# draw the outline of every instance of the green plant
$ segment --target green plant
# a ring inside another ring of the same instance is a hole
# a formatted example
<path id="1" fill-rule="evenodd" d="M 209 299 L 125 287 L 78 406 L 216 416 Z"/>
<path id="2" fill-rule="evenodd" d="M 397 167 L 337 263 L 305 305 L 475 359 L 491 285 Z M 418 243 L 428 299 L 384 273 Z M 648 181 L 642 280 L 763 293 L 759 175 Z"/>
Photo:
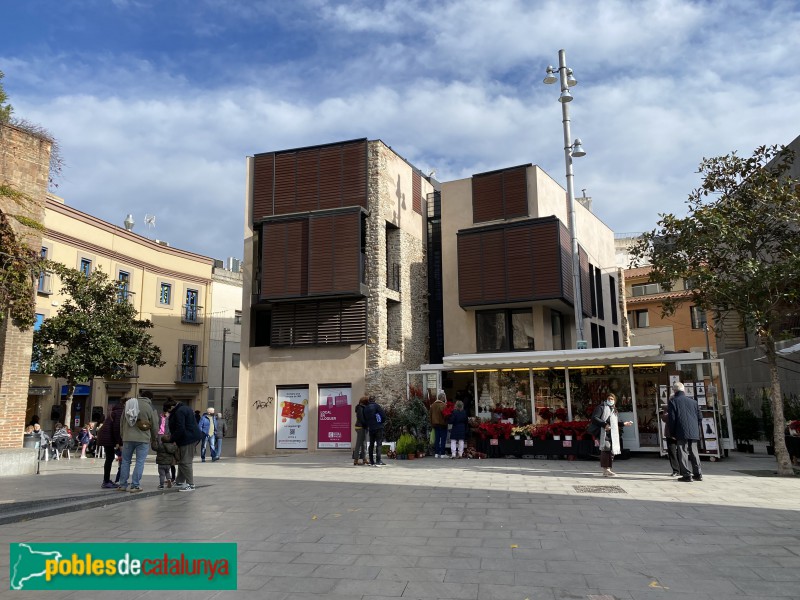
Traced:
<path id="1" fill-rule="evenodd" d="M 412 453 L 416 452 L 416 440 L 410 433 L 404 433 L 400 435 L 397 441 L 396 450 L 398 454 L 406 455 Z"/>
<path id="2" fill-rule="evenodd" d="M 759 437 L 760 429 L 760 425 L 758 417 L 747 407 L 743 398 L 738 395 L 731 400 L 731 417 L 734 437 L 736 441 L 740 443 L 749 442 Z"/>
<path id="3" fill-rule="evenodd" d="M 789 395 L 784 395 L 783 401 L 784 405 L 784 417 L 786 421 L 800 420 L 800 398 L 795 394 L 791 394 Z"/>

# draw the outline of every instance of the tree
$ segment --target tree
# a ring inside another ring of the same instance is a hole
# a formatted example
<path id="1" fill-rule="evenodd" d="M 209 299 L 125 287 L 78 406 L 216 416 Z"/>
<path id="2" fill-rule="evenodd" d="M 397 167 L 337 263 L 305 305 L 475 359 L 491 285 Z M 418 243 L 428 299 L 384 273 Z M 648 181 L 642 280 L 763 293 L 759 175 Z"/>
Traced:
<path id="1" fill-rule="evenodd" d="M 7 103 L 7 96 L 5 92 L 3 87 L 2 80 L 4 76 L 4 72 L 0 71 L 0 122 L 7 122 L 10 120 L 13 109 L 11 105 Z"/>
<path id="2" fill-rule="evenodd" d="M 798 313 L 800 293 L 800 187 L 797 180 L 789 175 L 795 154 L 787 147 L 763 146 L 755 150 L 751 158 L 742 158 L 734 154 L 702 160 L 698 171 L 702 174 L 702 185 L 688 196 L 688 217 L 680 218 L 670 214 L 661 214 L 656 229 L 643 235 L 639 243 L 633 250 L 634 265 L 648 259 L 652 265 L 651 279 L 670 290 L 675 281 L 682 279 L 693 282 L 690 296 L 671 299 L 664 303 L 664 315 L 673 314 L 678 305 L 688 300 L 716 317 L 717 322 L 727 315 L 735 316 L 744 330 L 755 332 L 770 372 L 770 401 L 775 431 L 783 431 L 785 426 L 777 362 L 776 343 L 784 333 L 783 323 Z M 779 475 L 794 475 L 783 437 L 779 435 L 774 446 Z"/>
<path id="3" fill-rule="evenodd" d="M 101 377 L 116 379 L 124 378 L 132 365 L 162 366 L 161 350 L 152 343 L 148 329 L 154 327 L 150 321 L 138 319 L 137 311 L 127 298 L 126 292 L 119 282 L 111 280 L 98 268 L 87 277 L 84 273 L 57 263 L 49 263 L 52 270 L 59 275 L 62 282 L 62 293 L 68 295 L 56 315 L 44 321 L 40 329 L 34 333 L 33 360 L 42 372 L 67 381 L 68 391 L 64 419 L 69 419 L 75 385 L 79 382 Z"/>

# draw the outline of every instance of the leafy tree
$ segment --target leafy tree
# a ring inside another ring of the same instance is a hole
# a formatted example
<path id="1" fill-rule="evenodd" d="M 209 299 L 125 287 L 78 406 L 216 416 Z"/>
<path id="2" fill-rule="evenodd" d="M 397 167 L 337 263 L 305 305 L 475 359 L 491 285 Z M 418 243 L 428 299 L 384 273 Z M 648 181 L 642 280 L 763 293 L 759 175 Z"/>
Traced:
<path id="1" fill-rule="evenodd" d="M 56 315 L 44 321 L 40 329 L 34 333 L 33 361 L 38 364 L 41 372 L 66 380 L 68 388 L 65 419 L 70 417 L 74 390 L 76 383 L 98 377 L 117 379 L 123 378 L 132 365 L 162 366 L 161 350 L 153 344 L 147 329 L 154 327 L 149 320 L 138 319 L 135 307 L 120 294 L 124 293 L 119 282 L 111 280 L 100 270 L 96 270 L 88 277 L 78 270 L 68 268 L 58 263 L 50 263 L 50 268 L 59 275 L 63 285 L 61 292 L 68 295 Z"/>
<path id="2" fill-rule="evenodd" d="M 735 316 L 746 331 L 755 331 L 770 372 L 770 401 L 775 431 L 784 430 L 783 404 L 777 365 L 776 342 L 784 334 L 783 323 L 798 312 L 800 295 L 800 185 L 789 175 L 795 154 L 787 147 L 761 146 L 748 158 L 740 158 L 736 153 L 703 160 L 698 168 L 703 178 L 702 185 L 688 196 L 688 217 L 680 218 L 670 214 L 661 214 L 656 229 L 645 234 L 633 251 L 634 265 L 648 259 L 652 265 L 651 278 L 669 289 L 680 279 L 691 280 L 693 288 L 689 296 L 671 299 L 664 303 L 664 315 L 673 314 L 678 305 L 688 300 L 713 315 L 718 322 L 727 315 Z M 779 475 L 794 475 L 783 438 L 779 435 L 774 446 Z"/>
<path id="3" fill-rule="evenodd" d="M 8 216 L 0 209 L 0 324 L 8 315 L 21 330 L 29 329 L 35 321 L 34 281 L 41 269 L 41 261 L 35 252 L 21 240 L 12 227 Z M 0 184 L 0 197 L 9 197 L 18 193 L 5 186 Z"/>
<path id="4" fill-rule="evenodd" d="M 3 87 L 2 80 L 4 76 L 4 72 L 0 71 L 0 122 L 7 122 L 10 120 L 13 109 L 11 105 L 7 103 L 7 96 L 5 92 Z"/>

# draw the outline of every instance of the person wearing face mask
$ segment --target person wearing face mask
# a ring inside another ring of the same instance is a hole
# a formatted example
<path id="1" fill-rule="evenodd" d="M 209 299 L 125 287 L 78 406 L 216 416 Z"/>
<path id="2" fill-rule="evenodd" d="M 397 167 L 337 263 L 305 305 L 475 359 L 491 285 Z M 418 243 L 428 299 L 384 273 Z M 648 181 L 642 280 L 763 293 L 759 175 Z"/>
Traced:
<path id="1" fill-rule="evenodd" d="M 617 476 L 612 470 L 614 455 L 621 454 L 620 434 L 618 416 L 615 406 L 616 402 L 616 396 L 610 393 L 602 403 L 595 408 L 591 420 L 601 429 L 598 438 L 600 453 L 600 465 L 603 471 L 603 475 L 607 477 Z M 626 427 L 632 425 L 631 421 L 627 421 L 621 424 Z"/>

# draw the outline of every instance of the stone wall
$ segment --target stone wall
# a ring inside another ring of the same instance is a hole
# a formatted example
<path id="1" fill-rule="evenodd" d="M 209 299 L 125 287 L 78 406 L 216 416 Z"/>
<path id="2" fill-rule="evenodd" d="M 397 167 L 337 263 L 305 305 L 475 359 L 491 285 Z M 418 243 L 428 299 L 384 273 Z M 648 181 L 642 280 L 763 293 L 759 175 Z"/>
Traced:
<path id="1" fill-rule="evenodd" d="M 30 202 L 19 205 L 7 198 L 0 197 L 0 208 L 7 214 L 23 215 L 41 223 L 44 217 L 45 199 L 48 183 L 51 144 L 48 140 L 13 126 L 0 124 L 0 182 L 9 185 L 29 198 Z M 33 330 L 22 331 L 6 318 L 0 326 L 0 448 L 20 448 L 22 444 L 22 435 L 24 427 L 29 385 Z M 36 231 L 16 224 L 18 233 L 31 248 L 37 249 L 41 244 L 41 235 Z"/>
<path id="2" fill-rule="evenodd" d="M 370 290 L 367 320 L 368 330 L 367 361 L 365 377 L 366 393 L 375 395 L 388 405 L 405 395 L 407 370 L 414 370 L 427 361 L 428 345 L 427 268 L 424 241 L 426 232 L 414 230 L 423 219 L 409 217 L 410 197 L 400 199 L 399 185 L 396 179 L 398 157 L 380 141 L 372 141 L 368 147 L 368 203 L 369 211 L 366 248 L 367 284 Z M 390 261 L 400 265 L 400 291 L 387 288 L 387 222 L 391 224 L 389 251 L 393 255 Z M 412 167 L 400 165 L 402 184 L 411 183 Z M 389 324 L 387 302 L 394 303 L 395 317 Z M 389 340 L 395 340 L 389 348 Z"/>

